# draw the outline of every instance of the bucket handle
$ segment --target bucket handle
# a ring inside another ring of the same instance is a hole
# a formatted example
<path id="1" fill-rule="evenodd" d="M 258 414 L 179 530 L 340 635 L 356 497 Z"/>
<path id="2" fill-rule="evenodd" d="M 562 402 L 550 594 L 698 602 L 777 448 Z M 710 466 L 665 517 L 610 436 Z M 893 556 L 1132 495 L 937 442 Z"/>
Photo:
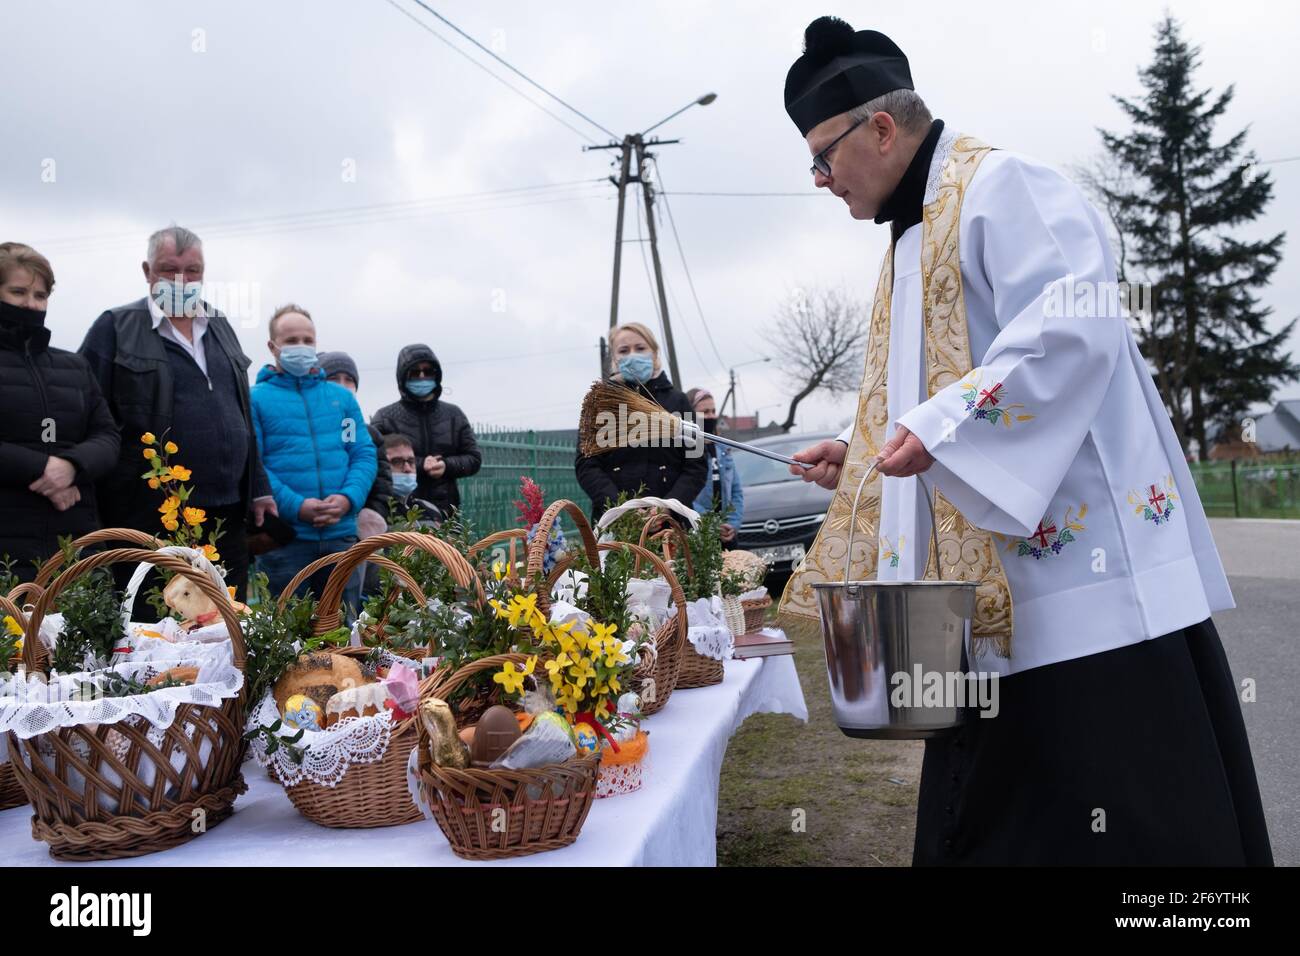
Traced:
<path id="1" fill-rule="evenodd" d="M 873 460 L 872 464 L 864 474 L 857 487 L 854 498 L 850 519 L 846 556 L 844 580 L 846 584 L 851 580 L 851 559 L 856 527 L 856 518 L 860 497 L 867 481 L 877 468 L 878 460 Z M 937 579 L 942 581 L 941 563 L 937 535 L 937 523 L 929 489 L 919 473 L 914 475 L 921 486 L 931 519 L 931 531 L 935 557 Z M 877 533 L 877 546 L 879 539 Z"/>

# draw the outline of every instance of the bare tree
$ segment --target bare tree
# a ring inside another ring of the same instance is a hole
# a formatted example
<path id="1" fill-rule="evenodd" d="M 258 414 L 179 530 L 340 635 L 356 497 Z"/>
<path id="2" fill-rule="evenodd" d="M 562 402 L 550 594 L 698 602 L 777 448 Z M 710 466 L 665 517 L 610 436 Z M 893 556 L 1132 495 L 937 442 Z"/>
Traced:
<path id="1" fill-rule="evenodd" d="M 798 405 L 817 389 L 823 389 L 833 396 L 856 391 L 860 384 L 864 348 L 868 325 L 868 312 L 863 304 L 852 299 L 844 288 L 795 289 L 778 308 L 775 319 L 762 333 L 794 393 L 781 429 L 787 432 L 794 427 Z"/>

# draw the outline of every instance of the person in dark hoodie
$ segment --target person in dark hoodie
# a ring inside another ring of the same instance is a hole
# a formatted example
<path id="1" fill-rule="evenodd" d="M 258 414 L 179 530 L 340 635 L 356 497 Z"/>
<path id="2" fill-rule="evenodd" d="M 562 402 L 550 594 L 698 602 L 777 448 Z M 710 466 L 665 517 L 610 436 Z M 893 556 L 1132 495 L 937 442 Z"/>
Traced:
<path id="1" fill-rule="evenodd" d="M 0 244 L 0 406 L 5 412 L 0 418 L 0 556 L 12 560 L 11 570 L 24 582 L 34 578 L 37 563 L 57 552 L 59 536 L 79 537 L 99 527 L 93 481 L 108 474 L 117 463 L 120 438 L 115 421 L 85 358 L 49 345 L 50 331 L 45 323 L 49 295 L 55 282 L 48 260 L 26 244 L 10 242 Z"/>
<path id="2" fill-rule="evenodd" d="M 442 366 L 431 348 L 423 344 L 412 344 L 400 349 L 397 365 L 397 378 L 400 400 L 382 408 L 372 416 L 372 424 L 382 435 L 403 434 L 412 440 L 417 461 L 417 484 L 415 496 L 433 503 L 445 516 L 460 504 L 457 480 L 477 474 L 483 461 L 472 427 L 459 407 L 441 400 L 443 380 Z"/>
<path id="3" fill-rule="evenodd" d="M 661 446 L 626 447 L 595 456 L 576 455 L 575 468 L 579 483 L 592 500 L 592 519 L 594 523 L 625 491 L 631 498 L 641 494 L 679 501 L 689 508 L 706 485 L 709 465 L 701 447 L 693 449 L 665 443 Z M 612 330 L 609 336 L 610 379 L 637 390 L 670 412 L 694 421 L 694 414 L 687 398 L 668 378 L 662 368 L 658 343 L 650 329 L 640 323 L 625 323 Z"/>

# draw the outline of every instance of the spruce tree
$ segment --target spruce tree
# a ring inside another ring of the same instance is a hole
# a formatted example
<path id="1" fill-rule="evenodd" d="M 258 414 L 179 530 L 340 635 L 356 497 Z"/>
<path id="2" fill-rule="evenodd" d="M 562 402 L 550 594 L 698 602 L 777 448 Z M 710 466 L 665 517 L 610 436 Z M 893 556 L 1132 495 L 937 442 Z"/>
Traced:
<path id="1" fill-rule="evenodd" d="M 1092 185 L 1123 238 L 1125 280 L 1150 284 L 1152 312 L 1138 318 L 1138 336 L 1185 450 L 1194 438 L 1201 460 L 1208 458 L 1207 425 L 1234 429 L 1252 404 L 1269 401 L 1276 386 L 1300 378 L 1300 367 L 1291 361 L 1285 345 L 1296 320 L 1271 333 L 1265 323 L 1272 310 L 1259 304 L 1258 290 L 1266 286 L 1280 261 L 1285 232 L 1252 242 L 1234 237 L 1230 232 L 1260 217 L 1272 196 L 1270 176 L 1258 169 L 1253 152 L 1245 151 L 1246 128 L 1216 145 L 1213 131 L 1235 95 L 1231 85 L 1219 93 L 1193 85 L 1201 50 L 1183 40 L 1179 23 L 1168 15 L 1156 28 L 1155 59 L 1138 73 L 1146 93 L 1136 98 L 1113 97 L 1133 125 L 1128 132 L 1099 131 L 1117 174 L 1093 179 Z"/>

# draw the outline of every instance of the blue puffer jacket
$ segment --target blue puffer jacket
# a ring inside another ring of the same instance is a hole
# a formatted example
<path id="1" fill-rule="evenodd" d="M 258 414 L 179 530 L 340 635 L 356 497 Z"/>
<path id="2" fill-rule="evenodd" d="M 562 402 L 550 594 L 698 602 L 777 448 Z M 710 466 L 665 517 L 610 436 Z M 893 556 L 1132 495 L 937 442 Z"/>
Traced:
<path id="1" fill-rule="evenodd" d="M 256 385 L 251 390 L 253 419 L 260 455 L 269 479 L 280 517 L 290 523 L 303 540 L 326 540 L 356 536 L 356 514 L 364 504 L 375 478 L 377 467 L 376 451 L 355 396 L 346 388 L 327 381 L 319 368 L 299 379 L 265 365 L 258 373 Z M 344 494 L 352 504 L 351 510 L 336 523 L 319 529 L 298 519 L 299 510 L 306 498 L 323 499 L 332 494 Z"/>

